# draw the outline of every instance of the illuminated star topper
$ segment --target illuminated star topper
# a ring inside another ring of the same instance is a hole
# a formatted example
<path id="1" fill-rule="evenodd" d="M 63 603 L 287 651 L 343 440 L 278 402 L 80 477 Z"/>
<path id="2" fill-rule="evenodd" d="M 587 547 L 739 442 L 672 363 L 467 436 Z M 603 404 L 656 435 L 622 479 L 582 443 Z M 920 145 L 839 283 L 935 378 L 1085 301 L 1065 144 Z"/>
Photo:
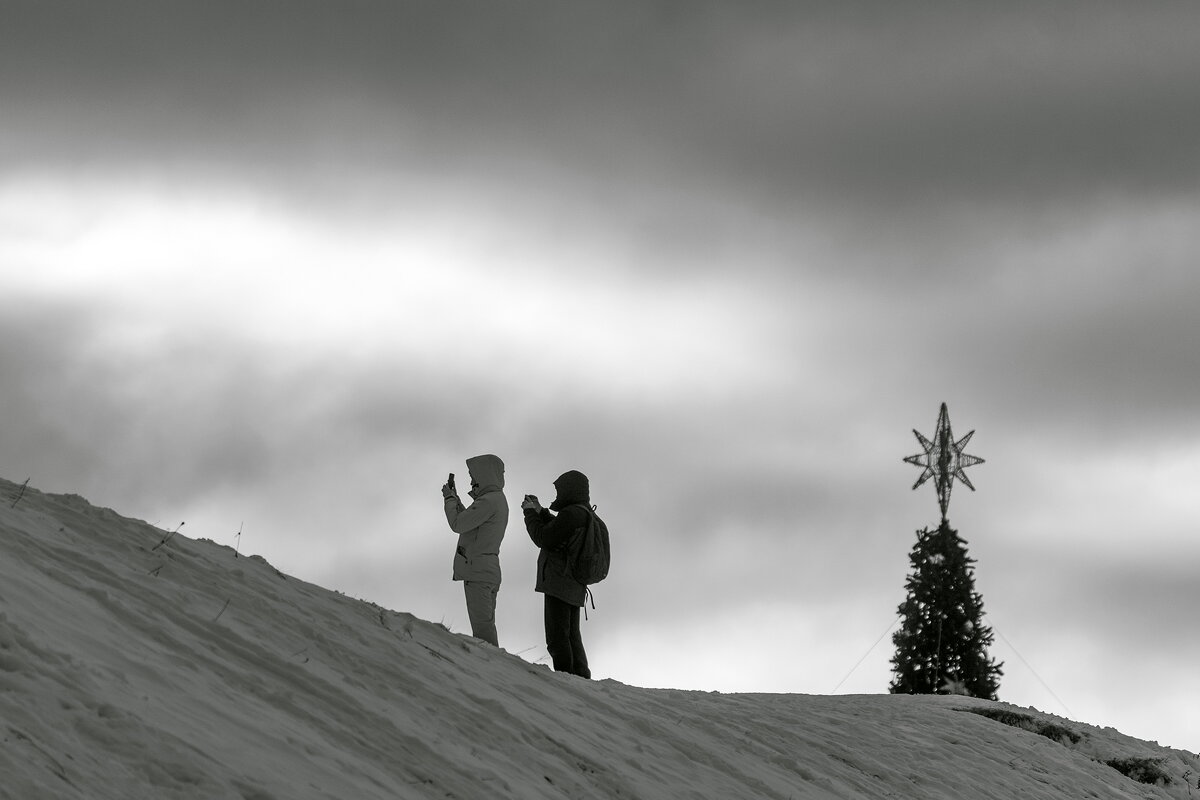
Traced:
<path id="1" fill-rule="evenodd" d="M 977 464 L 984 463 L 984 459 L 963 453 L 964 449 L 974 433 L 974 429 L 958 441 L 954 442 L 946 404 L 942 403 L 933 440 L 928 439 L 914 429 L 914 434 L 924 449 L 923 453 L 903 458 L 906 462 L 922 468 L 923 472 L 913 486 L 914 490 L 932 477 L 937 491 L 943 523 L 946 519 L 953 481 L 957 479 L 974 492 L 975 488 L 963 470 Z"/>

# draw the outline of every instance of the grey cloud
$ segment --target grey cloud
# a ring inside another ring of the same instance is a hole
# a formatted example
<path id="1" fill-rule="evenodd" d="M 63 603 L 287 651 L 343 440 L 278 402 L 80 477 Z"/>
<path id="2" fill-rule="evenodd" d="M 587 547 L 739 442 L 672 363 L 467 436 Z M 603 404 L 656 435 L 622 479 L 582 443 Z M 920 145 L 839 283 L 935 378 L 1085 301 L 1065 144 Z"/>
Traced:
<path id="1" fill-rule="evenodd" d="M 1091 552 L 1085 561 L 1077 554 L 1062 552 L 1060 548 L 1045 548 L 1021 560 L 1021 569 L 1006 576 L 989 567 L 994 580 L 984 589 L 985 603 L 994 594 L 998 606 L 1002 603 L 1008 616 L 1017 616 L 1031 632 L 1037 630 L 1042 637 L 1070 633 L 1095 641 L 1116 641 L 1126 652 L 1149 653 L 1168 643 L 1194 654 L 1200 647 L 1179 634 L 1192 628 L 1193 610 L 1200 601 L 1200 592 L 1188 560 L 1179 553 L 1151 547 L 1117 559 Z"/>
<path id="2" fill-rule="evenodd" d="M 235 484 L 274 480 L 279 474 L 305 464 L 321 464 L 335 472 L 340 464 L 373 463 L 398 450 L 420 462 L 427 451 L 440 451 L 454 437 L 472 437 L 482 423 L 470 399 L 485 388 L 458 384 L 419 365 L 400 363 L 354 364 L 318 353 L 258 352 L 254 346 L 209 332 L 169 330 L 131 350 L 99 351 L 89 345 L 111 322 L 102 310 L 81 308 L 69 303 L 9 305 L 0 328 L 0 363 L 5 371 L 4 405 L 27 423 L 4 431 L 9 459 L 23 469 L 53 471 L 56 484 L 104 485 L 127 498 L 144 492 L 162 502 L 203 494 Z"/>
<path id="3" fill-rule="evenodd" d="M 880 251 L 875 268 L 852 269 L 830 288 L 827 308 L 838 310 L 819 326 L 828 332 L 823 374 L 850 409 L 873 416 L 924 396 L 932 409 L 943 399 L 972 418 L 971 427 L 991 428 L 1008 440 L 1026 433 L 1076 449 L 1083 447 L 1121 448 L 1192 439 L 1200 434 L 1193 399 L 1200 390 L 1200 334 L 1193 320 L 1200 281 L 1191 265 L 1196 215 L 1187 205 L 1151 208 L 1121 203 L 1092 218 L 1027 234 L 1028 238 L 974 249 L 964 240 L 896 275 L 886 274 L 887 256 Z M 895 242 L 896 259 L 910 259 L 928 249 Z M 811 349 L 808 330 L 797 333 L 794 361 Z M 852 247 L 841 252 L 849 260 L 873 261 Z M 907 424 L 925 430 L 920 416 Z"/>
<path id="4" fill-rule="evenodd" d="M 1103 432 L 1108 448 L 1128 443 L 1151 446 L 1168 440 L 1200 436 L 1200 418 L 1196 416 L 1194 398 L 1200 389 L 1200 363 L 1197 356 L 1199 342 L 1191 297 L 1200 296 L 1200 280 L 1185 270 L 1147 268 L 1132 271 L 1128 280 L 1107 280 L 1098 275 L 1105 267 L 1082 271 L 1079 280 L 1092 285 L 1055 293 L 1048 305 L 1032 286 L 1028 304 L 1035 313 L 1010 321 L 1000 317 L 985 325 L 962 327 L 963 346 L 952 354 L 982 404 L 1005 428 L 1019 428 L 1043 420 L 1054 420 L 1055 434 L 1079 441 L 1096 441 L 1097 432 Z"/>
<path id="5" fill-rule="evenodd" d="M 850 4 L 846 10 L 817 12 L 771 3 L 731 9 L 717 4 L 456 6 L 425 4 L 204 4 L 84 7 L 20 3 L 8 9 L 0 60 L 7 77 L 4 102 L 22 113 L 5 115 L 9 169 L 35 155 L 76 163 L 153 160 L 264 174 L 286 184 L 289 171 L 355 177 L 422 169 L 510 183 L 531 168 L 610 197 L 673 188 L 685 194 L 729 193 L 769 215 L 817 214 L 827 225 L 864 214 L 906 217 L 959 203 L 1026 208 L 1110 192 L 1190 193 L 1200 162 L 1200 116 L 1188 100 L 1200 57 L 1189 34 L 1196 12 L 1185 3 L 1133 9 L 1117 3 L 1091 7 L 1086 18 L 1032 4 L 966 11 L 932 4 L 896 14 L 884 4 Z"/>

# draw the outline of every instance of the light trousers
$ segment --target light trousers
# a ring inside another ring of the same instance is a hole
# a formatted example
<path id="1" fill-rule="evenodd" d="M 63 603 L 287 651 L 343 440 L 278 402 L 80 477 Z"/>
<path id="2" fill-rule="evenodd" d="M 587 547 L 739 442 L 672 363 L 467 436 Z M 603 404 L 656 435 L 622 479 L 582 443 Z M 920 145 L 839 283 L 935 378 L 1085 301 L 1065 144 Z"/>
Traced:
<path id="1" fill-rule="evenodd" d="M 498 647 L 498 638 L 495 614 L 499 585 L 490 583 L 475 581 L 464 581 L 464 587 L 467 609 L 473 636 Z"/>

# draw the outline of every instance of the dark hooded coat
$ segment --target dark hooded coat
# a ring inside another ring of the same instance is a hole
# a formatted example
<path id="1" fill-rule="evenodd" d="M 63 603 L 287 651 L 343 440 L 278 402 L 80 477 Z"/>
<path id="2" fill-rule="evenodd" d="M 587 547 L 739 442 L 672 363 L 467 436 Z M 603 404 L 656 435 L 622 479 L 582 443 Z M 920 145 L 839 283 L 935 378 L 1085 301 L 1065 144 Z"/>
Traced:
<path id="1" fill-rule="evenodd" d="M 578 471 L 568 471 L 553 482 L 557 495 L 549 510 L 543 508 L 538 511 L 526 509 L 524 513 L 526 527 L 532 541 L 539 549 L 535 591 L 554 597 L 573 606 L 583 606 L 588 588 L 568 575 L 568 546 L 573 536 L 588 525 L 590 517 L 590 489 L 587 477 Z"/>

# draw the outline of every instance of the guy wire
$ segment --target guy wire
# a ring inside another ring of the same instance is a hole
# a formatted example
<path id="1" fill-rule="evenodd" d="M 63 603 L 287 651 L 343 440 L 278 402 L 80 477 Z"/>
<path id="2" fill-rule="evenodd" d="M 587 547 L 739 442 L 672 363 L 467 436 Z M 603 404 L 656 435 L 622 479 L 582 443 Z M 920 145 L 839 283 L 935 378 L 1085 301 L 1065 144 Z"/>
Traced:
<path id="1" fill-rule="evenodd" d="M 997 629 L 993 628 L 993 631 L 998 635 L 1029 670 L 1042 685 L 1066 711 L 1069 716 L 1074 717 L 1073 713 L 1067 706 L 1033 668 L 1029 663 L 1004 635 Z"/>
<path id="2" fill-rule="evenodd" d="M 834 694 L 845 683 L 869 655 L 888 634 L 902 617 L 898 615 L 891 622 L 888 627 L 883 633 L 835 687 L 829 694 Z"/>

